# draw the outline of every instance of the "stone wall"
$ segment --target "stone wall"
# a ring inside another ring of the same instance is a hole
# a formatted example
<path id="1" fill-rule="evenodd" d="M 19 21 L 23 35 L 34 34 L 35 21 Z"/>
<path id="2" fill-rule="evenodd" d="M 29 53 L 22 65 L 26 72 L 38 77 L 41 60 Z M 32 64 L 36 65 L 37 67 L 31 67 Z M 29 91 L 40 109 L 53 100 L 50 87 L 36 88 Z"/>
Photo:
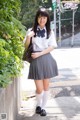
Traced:
<path id="1" fill-rule="evenodd" d="M 20 107 L 20 96 L 19 92 L 20 94 L 19 90 L 20 84 L 19 86 L 20 81 L 19 78 L 15 78 L 17 79 L 13 79 L 12 85 L 11 83 L 7 88 L 0 88 L 0 114 L 3 113 L 7 113 L 7 120 L 17 120 L 17 117 L 18 111 Z"/>

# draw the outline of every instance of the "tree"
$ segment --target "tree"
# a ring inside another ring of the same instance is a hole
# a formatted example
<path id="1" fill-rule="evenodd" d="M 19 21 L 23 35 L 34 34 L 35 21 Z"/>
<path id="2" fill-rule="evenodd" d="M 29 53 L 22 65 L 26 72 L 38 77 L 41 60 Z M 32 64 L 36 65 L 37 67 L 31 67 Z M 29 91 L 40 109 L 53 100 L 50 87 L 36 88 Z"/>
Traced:
<path id="1" fill-rule="evenodd" d="M 27 0 L 21 0 L 22 4 L 21 7 L 20 20 L 22 23 L 22 24 L 26 26 L 26 28 L 32 27 L 33 25 L 34 17 L 36 12 L 39 7 L 39 5 L 40 7 L 42 2 L 37 0 L 31 0 L 33 1 Z"/>

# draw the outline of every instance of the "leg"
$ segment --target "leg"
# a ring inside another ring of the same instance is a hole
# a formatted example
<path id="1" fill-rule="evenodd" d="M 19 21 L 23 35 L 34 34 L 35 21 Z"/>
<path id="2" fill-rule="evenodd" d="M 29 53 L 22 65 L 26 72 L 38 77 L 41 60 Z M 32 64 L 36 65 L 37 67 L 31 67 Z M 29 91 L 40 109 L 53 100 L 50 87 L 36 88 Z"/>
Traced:
<path id="1" fill-rule="evenodd" d="M 34 83 L 35 81 L 36 89 L 36 98 L 37 102 L 36 113 L 40 114 L 41 110 L 42 102 L 43 90 L 43 80 L 35 80 Z"/>
<path id="2" fill-rule="evenodd" d="M 44 91 L 48 91 L 49 87 L 49 79 L 44 79 L 43 81 L 43 85 Z"/>
<path id="3" fill-rule="evenodd" d="M 44 90 L 42 102 L 42 109 L 46 109 L 45 108 L 47 102 L 48 96 L 49 84 L 49 79 L 45 79 L 44 81 L 43 79 L 43 84 Z"/>
<path id="4" fill-rule="evenodd" d="M 46 114 L 45 107 L 48 99 L 48 95 L 49 83 L 49 79 L 44 79 L 43 81 L 43 85 L 44 91 L 42 101 L 42 109 L 41 116 L 46 116 Z"/>
<path id="5" fill-rule="evenodd" d="M 43 80 L 35 80 L 36 90 L 36 96 L 37 102 L 37 106 L 40 106 L 41 107 L 42 102 L 43 90 Z"/>
<path id="6" fill-rule="evenodd" d="M 43 80 L 34 80 L 36 87 L 36 93 L 38 94 L 42 93 L 43 89 Z"/>
<path id="7" fill-rule="evenodd" d="M 36 113 L 40 114 L 42 116 L 46 116 L 46 111 L 44 110 L 45 108 L 45 106 L 47 102 L 48 93 L 49 85 L 49 79 L 44 79 L 46 80 L 35 80 L 36 90 L 37 96 L 36 94 L 37 102 Z M 44 89 L 44 93 L 43 95 L 43 91 Z"/>

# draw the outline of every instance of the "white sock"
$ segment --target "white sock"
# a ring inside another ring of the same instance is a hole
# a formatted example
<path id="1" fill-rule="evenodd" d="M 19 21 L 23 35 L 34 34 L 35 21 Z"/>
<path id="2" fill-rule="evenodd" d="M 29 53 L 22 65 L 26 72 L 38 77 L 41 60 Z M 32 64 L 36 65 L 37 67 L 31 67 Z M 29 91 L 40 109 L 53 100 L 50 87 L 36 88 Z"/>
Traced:
<path id="1" fill-rule="evenodd" d="M 39 94 L 36 94 L 37 106 L 40 106 L 41 108 L 42 102 L 43 92 Z"/>
<path id="2" fill-rule="evenodd" d="M 45 108 L 48 98 L 48 92 L 50 91 L 44 91 L 42 101 L 42 107 L 41 105 L 42 109 L 46 109 Z"/>

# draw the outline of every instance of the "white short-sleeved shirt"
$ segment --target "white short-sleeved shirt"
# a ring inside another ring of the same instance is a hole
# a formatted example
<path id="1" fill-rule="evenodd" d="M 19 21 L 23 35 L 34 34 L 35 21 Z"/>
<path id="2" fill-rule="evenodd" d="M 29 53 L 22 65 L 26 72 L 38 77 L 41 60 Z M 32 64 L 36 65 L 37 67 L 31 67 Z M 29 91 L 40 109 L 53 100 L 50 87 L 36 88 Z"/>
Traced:
<path id="1" fill-rule="evenodd" d="M 53 46 L 55 49 L 57 46 L 57 45 L 54 33 L 52 30 L 49 37 L 47 40 L 47 35 L 45 31 L 45 37 L 39 37 L 37 36 L 32 38 L 33 48 L 34 51 L 42 51 L 50 46 Z M 27 34 L 27 35 L 30 34 L 31 31 L 29 30 Z M 45 30 L 47 29 L 45 28 L 44 28 Z"/>

